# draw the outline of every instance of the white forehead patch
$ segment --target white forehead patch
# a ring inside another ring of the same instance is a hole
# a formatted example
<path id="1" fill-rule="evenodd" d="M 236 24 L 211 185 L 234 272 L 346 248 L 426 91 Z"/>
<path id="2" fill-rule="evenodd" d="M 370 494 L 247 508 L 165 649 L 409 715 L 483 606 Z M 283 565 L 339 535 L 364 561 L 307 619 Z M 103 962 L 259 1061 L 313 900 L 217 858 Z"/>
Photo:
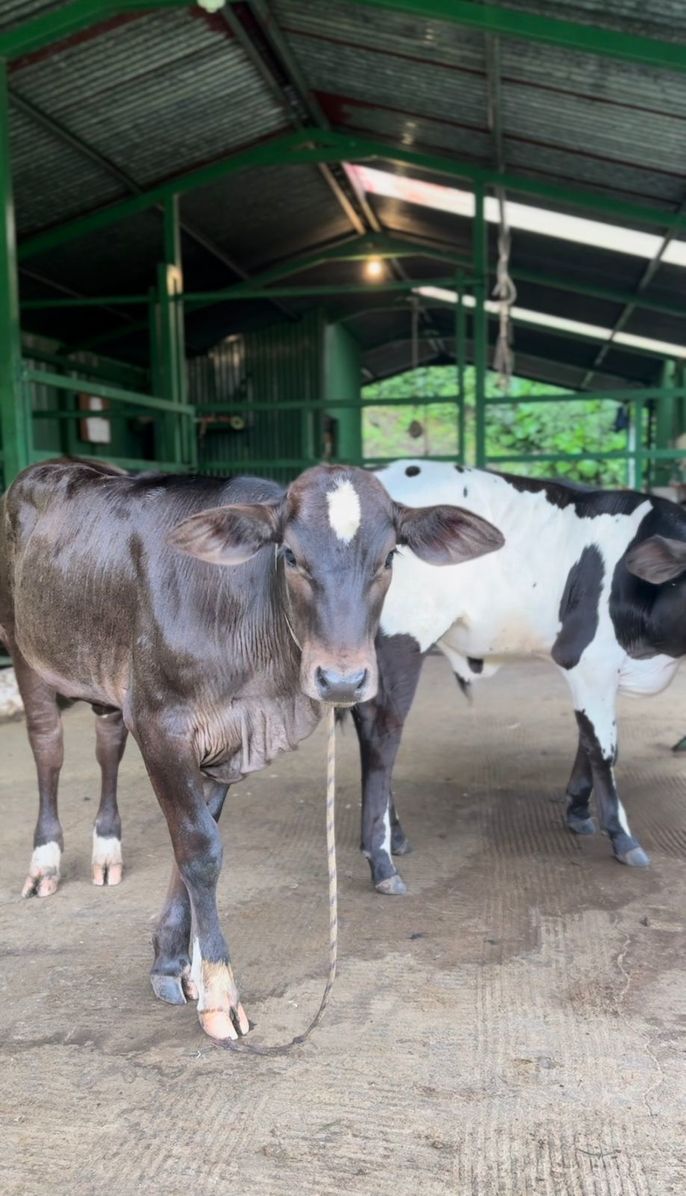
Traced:
<path id="1" fill-rule="evenodd" d="M 335 488 L 327 493 L 328 512 L 330 526 L 339 540 L 346 544 L 350 543 L 359 528 L 361 521 L 361 509 L 358 495 L 350 480 L 346 479 L 338 483 Z"/>

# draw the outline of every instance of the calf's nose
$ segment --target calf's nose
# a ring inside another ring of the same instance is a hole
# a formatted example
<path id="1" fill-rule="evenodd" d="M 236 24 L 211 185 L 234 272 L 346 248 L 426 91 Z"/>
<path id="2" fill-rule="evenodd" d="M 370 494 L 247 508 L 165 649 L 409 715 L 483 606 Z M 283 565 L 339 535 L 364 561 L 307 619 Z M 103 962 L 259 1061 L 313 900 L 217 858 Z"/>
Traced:
<path id="1" fill-rule="evenodd" d="M 336 704 L 347 704 L 357 702 L 361 696 L 368 677 L 368 670 L 364 669 L 348 674 L 341 674 L 331 669 L 323 669 L 319 667 L 316 671 L 316 685 L 322 700 Z"/>

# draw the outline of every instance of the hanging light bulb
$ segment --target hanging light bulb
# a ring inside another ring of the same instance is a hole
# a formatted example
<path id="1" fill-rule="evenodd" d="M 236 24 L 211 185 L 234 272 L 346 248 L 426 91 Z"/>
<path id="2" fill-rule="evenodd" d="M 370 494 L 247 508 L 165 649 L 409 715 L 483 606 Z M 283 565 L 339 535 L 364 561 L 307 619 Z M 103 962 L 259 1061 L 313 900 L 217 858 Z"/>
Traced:
<path id="1" fill-rule="evenodd" d="M 383 273 L 383 262 L 381 258 L 377 257 L 370 257 L 366 260 L 365 267 L 365 272 L 368 279 L 373 280 L 379 279 Z"/>
<path id="2" fill-rule="evenodd" d="M 224 7 L 225 0 L 197 0 L 198 6 L 207 12 L 212 14 Z"/>

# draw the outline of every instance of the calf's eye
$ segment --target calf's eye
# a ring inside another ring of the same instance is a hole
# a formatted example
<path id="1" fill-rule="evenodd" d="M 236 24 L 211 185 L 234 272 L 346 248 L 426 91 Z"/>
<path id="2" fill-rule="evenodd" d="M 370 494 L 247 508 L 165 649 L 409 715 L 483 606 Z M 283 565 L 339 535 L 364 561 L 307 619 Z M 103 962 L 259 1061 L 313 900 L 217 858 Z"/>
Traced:
<path id="1" fill-rule="evenodd" d="M 283 558 L 287 566 L 291 568 L 297 567 L 297 563 L 295 555 L 290 548 L 284 546 L 282 552 Z"/>
<path id="2" fill-rule="evenodd" d="M 389 552 L 385 560 L 385 569 L 391 569 L 393 564 L 393 560 L 396 554 L 396 550 L 395 549 Z"/>

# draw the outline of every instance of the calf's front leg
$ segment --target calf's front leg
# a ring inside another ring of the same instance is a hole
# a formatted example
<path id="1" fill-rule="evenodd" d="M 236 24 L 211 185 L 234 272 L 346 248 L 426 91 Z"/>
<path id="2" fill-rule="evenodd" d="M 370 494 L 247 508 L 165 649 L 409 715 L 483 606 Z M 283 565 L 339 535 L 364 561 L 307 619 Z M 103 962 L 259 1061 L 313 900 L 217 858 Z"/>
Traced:
<path id="1" fill-rule="evenodd" d="M 216 821 L 206 802 L 202 775 L 197 765 L 184 747 L 190 736 L 177 734 L 167 737 L 161 729 L 148 725 L 140 741 L 143 757 L 154 789 L 168 824 L 178 873 L 188 893 L 191 917 L 192 956 L 189 982 L 186 976 L 187 993 L 198 997 L 198 1016 L 203 1030 L 212 1038 L 223 1040 L 247 1033 L 249 1024 L 240 1000 L 230 961 L 229 949 L 220 927 L 216 899 L 216 887 L 222 864 L 223 850 Z M 178 886 L 173 877 L 165 911 L 172 905 L 180 910 Z"/>
<path id="2" fill-rule="evenodd" d="M 153 936 L 154 960 L 151 972 L 151 985 L 156 996 L 170 1004 L 183 1005 L 190 999 L 197 999 L 198 993 L 191 979 L 191 906 L 188 891 L 179 871 L 177 864 L 173 863 L 165 904 Z M 215 822 L 219 821 L 229 785 L 206 780 L 203 787 L 207 806 Z"/>

